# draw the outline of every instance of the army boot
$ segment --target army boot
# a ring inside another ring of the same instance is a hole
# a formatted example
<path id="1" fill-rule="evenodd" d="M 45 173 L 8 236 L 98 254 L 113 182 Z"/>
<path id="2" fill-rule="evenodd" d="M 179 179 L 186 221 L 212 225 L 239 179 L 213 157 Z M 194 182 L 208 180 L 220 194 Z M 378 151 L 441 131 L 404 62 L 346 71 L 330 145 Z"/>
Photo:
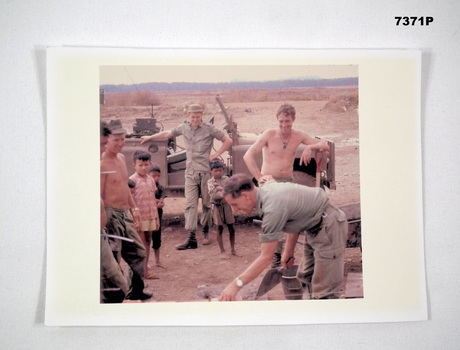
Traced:
<path id="1" fill-rule="evenodd" d="M 174 247 L 178 250 L 195 249 L 197 248 L 197 243 L 195 235 L 195 232 L 190 232 L 189 235 L 188 239 L 182 244 L 177 245 Z"/>

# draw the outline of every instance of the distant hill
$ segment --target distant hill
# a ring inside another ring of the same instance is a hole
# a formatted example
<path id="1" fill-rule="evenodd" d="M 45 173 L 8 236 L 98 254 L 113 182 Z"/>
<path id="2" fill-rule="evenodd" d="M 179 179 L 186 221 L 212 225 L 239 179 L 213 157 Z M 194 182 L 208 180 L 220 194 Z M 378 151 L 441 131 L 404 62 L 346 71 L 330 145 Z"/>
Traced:
<path id="1" fill-rule="evenodd" d="M 101 85 L 100 88 L 105 90 L 106 93 L 117 92 L 133 92 L 137 90 L 142 91 L 164 92 L 183 91 L 198 91 L 221 90 L 266 89 L 288 88 L 303 87 L 327 87 L 350 86 L 354 86 L 358 85 L 358 78 L 354 77 L 348 78 L 326 79 L 298 79 L 267 81 L 243 82 L 207 83 L 173 82 L 175 83 L 157 82 L 144 83 L 133 85 Z"/>

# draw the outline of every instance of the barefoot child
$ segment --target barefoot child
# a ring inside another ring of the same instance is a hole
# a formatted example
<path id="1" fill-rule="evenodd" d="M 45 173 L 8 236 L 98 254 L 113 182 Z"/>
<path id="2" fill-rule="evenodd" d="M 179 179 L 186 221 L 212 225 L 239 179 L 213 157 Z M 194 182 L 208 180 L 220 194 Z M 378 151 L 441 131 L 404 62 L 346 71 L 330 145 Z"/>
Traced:
<path id="1" fill-rule="evenodd" d="M 135 184 L 133 195 L 134 200 L 138 208 L 141 220 L 140 225 L 139 235 L 144 243 L 146 250 L 146 262 L 149 260 L 150 244 L 151 244 L 152 232 L 159 228 L 159 222 L 157 206 L 157 202 L 155 198 L 155 193 L 157 189 L 155 182 L 149 175 L 151 164 L 151 155 L 143 151 L 136 151 L 133 156 L 134 166 L 136 173 L 129 177 Z M 145 279 L 159 279 L 157 275 L 148 272 L 148 263 L 145 264 Z"/>
<path id="2" fill-rule="evenodd" d="M 224 175 L 224 165 L 220 160 L 216 159 L 210 162 L 211 176 L 207 183 L 210 197 L 213 209 L 213 217 L 218 229 L 217 241 L 219 245 L 222 259 L 229 259 L 230 257 L 225 251 L 222 238 L 223 230 L 223 225 L 226 224 L 228 228 L 231 248 L 231 254 L 237 256 L 235 249 L 235 231 L 233 225 L 235 221 L 231 207 L 227 203 L 223 198 L 222 192 L 223 188 L 222 184 L 228 177 Z"/>
<path id="3" fill-rule="evenodd" d="M 152 163 L 149 174 L 154 180 L 156 185 L 157 189 L 155 193 L 155 197 L 157 201 L 158 214 L 159 218 L 159 228 L 155 231 L 152 232 L 152 247 L 154 251 L 155 257 L 155 263 L 157 267 L 165 268 L 160 261 L 160 250 L 162 241 L 161 240 L 161 229 L 163 210 L 164 204 L 165 206 L 164 200 L 167 196 L 165 194 L 165 190 L 163 186 L 159 182 L 161 174 L 161 170 L 159 165 L 155 163 Z"/>

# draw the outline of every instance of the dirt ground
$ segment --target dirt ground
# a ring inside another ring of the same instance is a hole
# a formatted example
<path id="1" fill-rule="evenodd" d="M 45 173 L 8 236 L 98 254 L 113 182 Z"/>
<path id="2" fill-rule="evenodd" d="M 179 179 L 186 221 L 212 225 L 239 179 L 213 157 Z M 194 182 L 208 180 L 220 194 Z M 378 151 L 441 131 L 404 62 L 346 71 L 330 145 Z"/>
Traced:
<path id="1" fill-rule="evenodd" d="M 161 278 L 154 280 L 146 280 L 147 287 L 155 296 L 145 302 L 195 301 L 207 301 L 218 296 L 221 290 L 249 265 L 259 254 L 260 246 L 258 239 L 259 228 L 241 217 L 237 217 L 236 234 L 236 249 L 239 256 L 232 256 L 230 260 L 220 259 L 220 252 L 215 238 L 216 228 L 211 229 L 212 245 L 205 246 L 201 245 L 202 235 L 197 231 L 198 249 L 192 250 L 180 251 L 174 250 L 175 245 L 183 242 L 188 237 L 183 227 L 183 218 L 184 198 L 167 198 L 164 210 L 164 226 L 162 238 L 161 260 L 166 269 L 155 267 L 153 250 L 151 251 L 149 264 L 152 271 Z M 347 104 L 332 103 L 342 94 L 358 96 L 358 88 L 321 90 L 321 95 L 318 99 L 312 98 L 312 90 L 305 89 L 304 93 L 305 99 L 290 100 L 286 94 L 283 99 L 274 97 L 280 92 L 272 91 L 271 100 L 247 102 L 249 94 L 245 94 L 244 102 L 239 102 L 229 95 L 227 99 L 225 91 L 220 93 L 221 97 L 241 132 L 250 132 L 261 133 L 265 128 L 277 128 L 276 111 L 282 103 L 290 103 L 297 109 L 297 117 L 293 127 L 302 130 L 311 135 L 329 139 L 335 142 L 336 150 L 336 191 L 326 190 L 332 202 L 339 206 L 360 201 L 358 112 L 356 108 L 348 108 Z M 155 117 L 167 130 L 181 123 L 185 118 L 182 110 L 185 104 L 192 102 L 206 103 L 207 111 L 203 119 L 208 120 L 212 115 L 216 115 L 215 125 L 222 127 L 224 120 L 214 100 L 215 93 L 190 93 L 159 96 L 163 104 L 154 107 Z M 101 108 L 101 120 L 120 118 L 129 131 L 136 118 L 149 116 L 152 108 L 113 106 L 113 102 L 118 94 L 108 94 L 106 100 L 111 101 Z M 344 298 L 347 277 L 350 272 L 362 272 L 361 248 L 347 248 L 345 260 L 345 276 L 342 290 Z M 264 273 L 239 292 L 243 300 L 253 300 Z M 265 299 L 274 300 L 284 300 L 284 294 L 280 285 L 266 295 Z M 300 263 L 302 248 L 300 242 L 296 249 L 296 263 Z M 228 232 L 224 229 L 224 246 L 229 250 Z"/>

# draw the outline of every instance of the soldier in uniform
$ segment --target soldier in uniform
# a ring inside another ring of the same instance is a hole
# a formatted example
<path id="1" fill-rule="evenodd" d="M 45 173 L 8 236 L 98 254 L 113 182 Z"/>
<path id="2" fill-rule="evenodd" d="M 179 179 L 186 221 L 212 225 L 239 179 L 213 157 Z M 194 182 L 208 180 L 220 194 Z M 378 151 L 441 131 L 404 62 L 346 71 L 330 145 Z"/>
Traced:
<path id="1" fill-rule="evenodd" d="M 309 187 L 291 183 L 278 183 L 274 181 L 268 181 L 262 188 L 255 188 L 250 177 L 244 174 L 236 174 L 224 183 L 224 198 L 232 207 L 234 211 L 240 210 L 250 213 L 255 209 L 262 218 L 262 232 L 259 237 L 261 248 L 260 254 L 248 268 L 226 287 L 219 297 L 219 301 L 230 301 L 235 300 L 240 288 L 260 275 L 269 264 L 279 242 L 287 232 L 286 242 L 281 259 L 281 263 L 284 268 L 292 267 L 295 247 L 299 234 L 305 235 L 305 241 L 303 261 L 304 267 L 298 271 L 298 278 L 305 287 L 311 299 L 329 299 L 338 298 L 342 283 L 344 271 L 344 257 L 347 233 L 347 223 L 345 214 L 330 202 L 324 190 L 318 187 Z"/>
<path id="2" fill-rule="evenodd" d="M 211 178 L 210 172 L 209 161 L 218 157 L 232 146 L 232 139 L 222 131 L 211 125 L 202 121 L 204 109 L 201 104 L 192 104 L 187 107 L 188 121 L 181 124 L 171 130 L 164 131 L 150 136 L 143 136 L 141 143 L 151 140 L 162 140 L 183 135 L 185 143 L 186 151 L 185 192 L 186 203 L 184 212 L 185 218 L 185 228 L 189 233 L 188 239 L 182 244 L 176 246 L 177 250 L 193 249 L 197 248 L 196 232 L 198 223 L 198 204 L 200 196 L 202 201 L 202 209 L 201 224 L 203 228 L 203 245 L 210 244 L 209 235 L 209 227 L 212 221 L 211 204 L 206 182 Z M 221 146 L 215 153 L 211 154 L 214 138 L 222 142 Z"/>

